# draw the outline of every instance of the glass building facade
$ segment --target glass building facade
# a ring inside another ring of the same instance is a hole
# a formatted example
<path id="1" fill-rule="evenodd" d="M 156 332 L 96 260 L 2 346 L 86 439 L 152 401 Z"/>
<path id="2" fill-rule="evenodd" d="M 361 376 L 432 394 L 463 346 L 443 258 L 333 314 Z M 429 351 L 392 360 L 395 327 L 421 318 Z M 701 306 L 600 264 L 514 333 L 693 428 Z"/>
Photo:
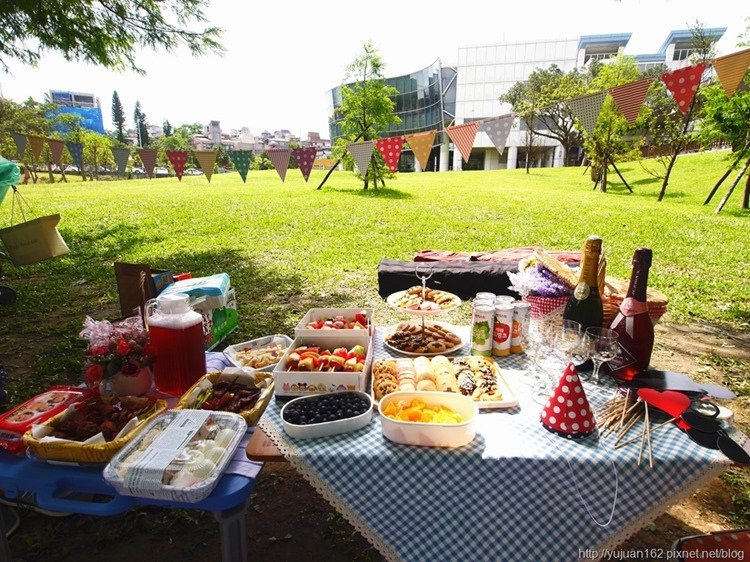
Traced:
<path id="1" fill-rule="evenodd" d="M 455 112 L 455 94 L 443 96 L 444 88 L 454 84 L 443 84 L 443 76 L 446 69 L 441 69 L 440 61 L 437 61 L 428 67 L 406 75 L 384 79 L 386 84 L 395 88 L 399 92 L 393 97 L 394 105 L 394 112 L 401 120 L 400 124 L 390 125 L 387 130 L 378 132 L 381 137 L 408 134 L 432 130 L 441 131 Z M 339 110 L 342 100 L 342 85 L 329 91 L 331 105 L 329 112 L 329 126 L 332 142 L 342 136 L 341 123 L 343 117 Z"/>

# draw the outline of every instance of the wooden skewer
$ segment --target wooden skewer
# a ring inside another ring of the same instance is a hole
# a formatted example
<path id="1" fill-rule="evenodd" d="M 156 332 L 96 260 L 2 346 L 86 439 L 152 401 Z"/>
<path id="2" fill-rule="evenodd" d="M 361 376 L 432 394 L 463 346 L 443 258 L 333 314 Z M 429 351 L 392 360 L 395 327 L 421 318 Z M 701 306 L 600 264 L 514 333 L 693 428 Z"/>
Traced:
<path id="1" fill-rule="evenodd" d="M 674 422 L 678 418 L 672 418 L 659 424 L 653 428 L 650 432 L 652 434 L 662 428 Z M 638 437 L 636 437 L 628 440 L 619 444 L 615 445 L 615 448 L 618 449 L 630 444 L 638 440 Z"/>
<path id="2" fill-rule="evenodd" d="M 632 427 L 638 420 L 640 416 L 634 413 L 625 424 L 625 425 L 620 431 L 614 444 L 617 445 L 622 438 L 626 435 Z"/>
<path id="3" fill-rule="evenodd" d="M 648 403 L 645 403 L 645 427 L 648 445 L 649 468 L 653 468 L 652 448 L 649 415 Z"/>
<path id="4" fill-rule="evenodd" d="M 644 425 L 641 438 L 640 446 L 638 460 L 638 466 L 640 466 L 641 465 L 643 450 L 646 434 L 646 428 L 647 424 L 644 424 Z"/>
<path id="5" fill-rule="evenodd" d="M 622 409 L 622 412 L 618 426 L 618 428 L 622 428 L 624 420 L 626 410 L 630 397 L 631 393 L 631 389 L 628 389 L 625 397 Z"/>

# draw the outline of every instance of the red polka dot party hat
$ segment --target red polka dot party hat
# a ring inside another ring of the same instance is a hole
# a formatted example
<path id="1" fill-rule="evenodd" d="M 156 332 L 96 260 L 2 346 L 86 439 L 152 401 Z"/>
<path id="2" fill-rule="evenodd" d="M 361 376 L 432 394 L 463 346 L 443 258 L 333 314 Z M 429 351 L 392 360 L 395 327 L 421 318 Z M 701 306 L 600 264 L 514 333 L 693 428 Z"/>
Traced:
<path id="1" fill-rule="evenodd" d="M 568 364 L 559 382 L 552 395 L 546 403 L 541 413 L 541 422 L 544 427 L 554 433 L 569 438 L 580 438 L 590 435 L 596 428 L 596 422 L 574 365 Z"/>

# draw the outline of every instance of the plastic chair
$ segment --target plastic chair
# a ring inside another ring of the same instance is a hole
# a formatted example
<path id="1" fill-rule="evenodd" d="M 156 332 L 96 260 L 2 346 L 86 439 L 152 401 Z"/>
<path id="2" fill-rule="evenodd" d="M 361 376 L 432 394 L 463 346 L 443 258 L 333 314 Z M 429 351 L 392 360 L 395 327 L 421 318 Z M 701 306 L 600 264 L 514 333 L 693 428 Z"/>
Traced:
<path id="1" fill-rule="evenodd" d="M 696 560 L 710 560 L 718 562 L 736 562 L 740 560 L 750 560 L 750 529 L 720 531 L 702 535 L 697 535 L 680 538 L 672 545 L 672 552 L 677 558 L 669 558 L 682 562 L 688 562 Z"/>

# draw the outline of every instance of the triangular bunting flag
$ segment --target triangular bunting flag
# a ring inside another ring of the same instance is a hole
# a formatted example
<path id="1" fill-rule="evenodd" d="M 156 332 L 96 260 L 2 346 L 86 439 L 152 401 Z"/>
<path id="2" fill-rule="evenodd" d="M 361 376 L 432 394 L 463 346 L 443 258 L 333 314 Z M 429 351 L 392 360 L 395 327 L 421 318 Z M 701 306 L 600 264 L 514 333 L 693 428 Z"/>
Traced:
<path id="1" fill-rule="evenodd" d="M 365 176 L 369 167 L 371 156 L 375 145 L 374 141 L 366 141 L 362 142 L 349 144 L 347 147 L 352 156 L 361 175 Z"/>
<path id="2" fill-rule="evenodd" d="M 567 103 L 573 113 L 577 118 L 582 129 L 589 134 L 593 133 L 603 103 L 607 95 L 607 91 L 602 91 L 568 100 Z"/>
<path id="3" fill-rule="evenodd" d="M 404 138 L 401 136 L 396 136 L 383 139 L 378 139 L 375 143 L 385 162 L 391 172 L 394 173 L 398 170 L 398 164 L 404 142 Z"/>
<path id="4" fill-rule="evenodd" d="M 153 179 L 154 175 L 154 168 L 156 163 L 157 155 L 157 149 L 139 148 L 138 151 L 139 156 L 143 164 L 145 171 L 150 179 Z"/>
<path id="5" fill-rule="evenodd" d="M 189 154 L 184 150 L 166 150 L 165 152 L 167 157 L 172 165 L 175 171 L 175 175 L 177 176 L 179 181 L 181 181 Z"/>
<path id="6" fill-rule="evenodd" d="M 705 65 L 703 62 L 695 65 L 670 72 L 662 74 L 661 78 L 672 94 L 680 110 L 685 114 L 689 111 L 692 101 L 700 83 Z"/>
<path id="7" fill-rule="evenodd" d="M 609 89 L 609 92 L 612 96 L 618 109 L 622 112 L 630 126 L 633 126 L 639 114 L 649 88 L 654 78 L 647 78 Z"/>
<path id="8" fill-rule="evenodd" d="M 427 168 L 429 158 L 433 145 L 436 132 L 434 131 L 428 131 L 426 132 L 408 135 L 405 135 L 405 140 L 409 145 L 422 170 Z"/>
<path id="9" fill-rule="evenodd" d="M 289 163 L 289 159 L 291 154 L 291 149 L 285 148 L 273 148 L 271 149 L 267 149 L 266 153 L 273 164 L 283 183 L 284 182 Z"/>
<path id="10" fill-rule="evenodd" d="M 715 59 L 713 65 L 718 77 L 728 96 L 730 96 L 734 93 L 744 77 L 750 65 L 750 49 L 746 49 L 741 51 Z"/>
<path id="11" fill-rule="evenodd" d="M 252 151 L 244 150 L 229 151 L 230 159 L 240 175 L 244 183 L 245 183 L 251 160 Z"/>
<path id="12" fill-rule="evenodd" d="M 117 167 L 117 171 L 120 176 L 125 174 L 126 169 L 130 155 L 130 151 L 128 148 L 120 147 L 112 147 L 111 150 Z"/>
<path id="13" fill-rule="evenodd" d="M 11 135 L 16 145 L 19 160 L 22 160 L 24 155 L 27 142 L 27 137 L 23 134 L 13 132 Z"/>
<path id="14" fill-rule="evenodd" d="M 311 172 L 317 151 L 316 147 L 305 147 L 303 148 L 297 148 L 293 149 L 292 153 L 296 159 L 301 172 L 306 182 L 307 182 Z"/>
<path id="15" fill-rule="evenodd" d="M 210 150 L 208 151 L 195 151 L 195 156 L 208 181 L 210 182 L 217 156 L 217 151 Z"/>
<path id="16" fill-rule="evenodd" d="M 65 142 L 66 146 L 75 164 L 79 169 L 79 171 L 82 171 L 83 165 L 83 144 L 76 142 Z"/>
<path id="17" fill-rule="evenodd" d="M 468 162 L 471 151 L 479 124 L 479 121 L 446 128 L 446 132 L 461 155 L 464 162 Z"/>
<path id="18" fill-rule="evenodd" d="M 64 148 L 64 142 L 58 139 L 51 139 L 47 139 L 50 150 L 52 163 L 61 166 L 61 160 Z"/>
<path id="19" fill-rule="evenodd" d="M 503 153 L 509 134 L 513 124 L 514 117 L 511 113 L 507 115 L 481 122 L 478 130 L 486 133 L 497 150 L 501 154 Z"/>
<path id="20" fill-rule="evenodd" d="M 31 152 L 33 161 L 38 161 L 39 159 L 45 143 L 45 138 L 39 136 L 33 135 L 27 135 L 28 143 L 31 148 Z"/>

